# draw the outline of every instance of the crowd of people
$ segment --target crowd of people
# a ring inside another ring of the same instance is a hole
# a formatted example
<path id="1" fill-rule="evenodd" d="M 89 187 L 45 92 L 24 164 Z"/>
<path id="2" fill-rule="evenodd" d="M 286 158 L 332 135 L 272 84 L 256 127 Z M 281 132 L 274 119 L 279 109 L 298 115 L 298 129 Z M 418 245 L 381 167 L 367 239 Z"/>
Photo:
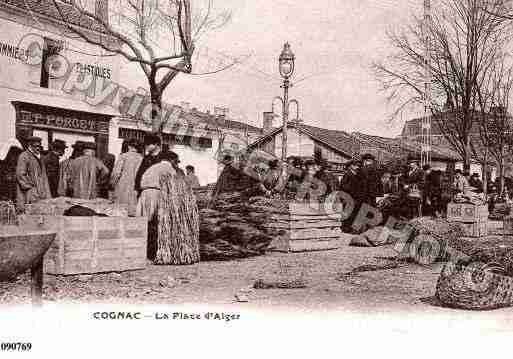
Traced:
<path id="1" fill-rule="evenodd" d="M 41 200 L 59 197 L 70 197 L 83 199 L 110 198 L 116 203 L 126 206 L 131 216 L 144 216 L 149 219 L 148 258 L 158 263 L 167 264 L 193 263 L 199 260 L 199 229 L 198 210 L 192 190 L 200 186 L 193 166 L 187 165 L 184 172 L 180 167 L 179 156 L 161 143 L 160 137 L 148 133 L 142 145 L 134 139 L 123 142 L 122 153 L 116 158 L 111 155 L 97 158 L 95 143 L 77 141 L 69 158 L 61 161 L 67 146 L 62 140 L 54 140 L 48 152 L 43 152 L 40 137 L 26 138 L 27 148 L 18 156 L 16 172 L 18 208 Z M 408 158 L 406 167 L 402 170 L 378 163 L 373 155 L 365 154 L 361 158 L 347 161 L 343 175 L 338 177 L 330 172 L 328 163 L 320 157 L 311 158 L 289 157 L 285 164 L 276 159 L 253 164 L 247 159 L 232 158 L 229 154 L 222 161 L 225 167 L 217 183 L 214 198 L 221 192 L 243 191 L 249 196 L 255 195 L 300 200 L 321 200 L 333 192 L 342 191 L 350 195 L 354 204 L 352 212 L 342 225 L 342 229 L 347 232 L 355 231 L 352 224 L 362 206 L 367 205 L 380 209 L 384 222 L 391 216 L 401 220 L 424 215 L 443 216 L 449 202 L 459 195 L 466 195 L 469 191 L 484 192 L 483 183 L 477 174 L 469 175 L 457 169 L 452 173 L 431 169 L 429 165 L 421 167 L 417 158 Z M 488 193 L 495 184 L 488 180 Z"/>
<path id="2" fill-rule="evenodd" d="M 194 198 L 193 189 L 201 186 L 192 166 L 188 165 L 185 173 L 179 166 L 180 161 L 177 154 L 164 147 L 159 136 L 149 134 L 145 137 L 143 145 L 133 138 L 123 143 L 122 152 L 117 159 L 109 154 L 101 158 L 97 157 L 97 148 L 95 143 L 78 141 L 72 145 L 73 149 L 71 156 L 61 161 L 67 147 L 66 143 L 60 140 L 53 141 L 48 151 L 43 151 L 41 138 L 33 136 L 26 139 L 27 148 L 18 157 L 16 169 L 17 195 L 17 206 L 21 212 L 25 205 L 48 199 L 59 197 L 68 197 L 89 200 L 100 198 L 110 198 L 116 203 L 127 208 L 130 216 L 146 216 L 149 220 L 148 247 L 148 258 L 159 264 L 185 264 L 197 262 L 199 258 L 199 230 L 198 211 Z"/>
<path id="3" fill-rule="evenodd" d="M 360 158 L 347 161 L 342 176 L 337 177 L 332 174 L 326 161 L 321 158 L 311 158 L 289 157 L 286 163 L 281 164 L 276 159 L 256 166 L 256 179 L 253 183 L 241 179 L 241 171 L 227 170 L 225 178 L 231 177 L 231 181 L 221 181 L 218 185 L 229 191 L 237 189 L 235 183 L 249 182 L 243 186 L 251 189 L 251 195 L 278 196 L 291 199 L 300 200 L 316 198 L 318 201 L 335 191 L 343 191 L 351 196 L 355 208 L 341 226 L 344 231 L 350 232 L 354 230 L 352 226 L 360 208 L 364 204 L 380 209 L 385 222 L 390 215 L 400 219 L 409 219 L 424 215 L 440 217 L 444 215 L 449 202 L 459 195 L 466 195 L 470 192 L 483 192 L 483 184 L 478 174 L 468 175 L 457 169 L 451 173 L 434 169 L 427 165 L 421 167 L 418 159 L 410 156 L 403 168 L 396 168 L 378 163 L 373 155 L 365 154 Z M 232 158 L 224 158 L 227 164 L 234 163 Z M 231 182 L 232 186 L 227 186 L 224 182 Z M 488 184 L 493 187 L 493 183 Z"/>

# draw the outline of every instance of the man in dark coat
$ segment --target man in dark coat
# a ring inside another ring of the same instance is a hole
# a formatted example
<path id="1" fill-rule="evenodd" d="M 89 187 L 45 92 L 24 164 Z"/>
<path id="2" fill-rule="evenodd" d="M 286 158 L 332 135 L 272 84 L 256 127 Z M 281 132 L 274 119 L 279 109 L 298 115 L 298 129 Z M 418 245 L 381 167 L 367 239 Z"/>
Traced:
<path id="1" fill-rule="evenodd" d="M 95 142 L 87 142 L 82 145 L 83 149 L 81 156 L 73 160 L 71 164 L 70 179 L 71 186 L 74 198 L 88 199 L 88 200 L 98 198 L 99 188 L 99 184 L 104 183 L 108 178 L 109 173 L 108 170 L 102 162 L 95 156 L 96 146 Z"/>
<path id="2" fill-rule="evenodd" d="M 114 155 L 110 153 L 106 153 L 101 159 L 102 163 L 105 165 L 109 172 L 109 176 L 112 174 L 116 159 L 115 155 Z M 110 184 L 108 180 L 107 182 L 101 183 L 99 185 L 99 197 L 107 199 L 109 198 L 109 194 Z"/>
<path id="3" fill-rule="evenodd" d="M 473 173 L 469 180 L 469 185 L 472 187 L 476 188 L 476 189 L 478 193 L 482 193 L 483 191 L 483 182 L 481 181 L 478 173 Z"/>
<path id="4" fill-rule="evenodd" d="M 50 147 L 50 151 L 45 155 L 41 159 L 46 168 L 51 194 L 53 198 L 58 197 L 58 192 L 60 173 L 60 158 L 64 155 L 66 147 L 66 143 L 61 140 L 57 139 L 53 141 Z"/>
<path id="5" fill-rule="evenodd" d="M 330 194 L 338 189 L 338 181 L 336 177 L 328 170 L 329 166 L 326 160 L 321 159 L 317 161 L 320 168 L 315 177 L 319 180 L 323 182 L 326 187 L 325 193 L 324 194 L 324 198 Z"/>
<path id="6" fill-rule="evenodd" d="M 73 192 L 71 184 L 71 165 L 74 160 L 82 155 L 84 141 L 76 141 L 72 146 L 73 150 L 70 157 L 66 159 L 60 163 L 59 177 L 58 192 L 58 196 L 65 197 L 73 197 Z"/>
<path id="7" fill-rule="evenodd" d="M 41 160 L 41 138 L 33 136 L 26 139 L 27 145 L 27 150 L 21 153 L 18 158 L 16 171 L 17 189 L 17 205 L 19 209 L 23 209 L 25 204 L 35 203 L 40 200 L 51 198 L 50 188 L 45 167 Z"/>
<path id="8" fill-rule="evenodd" d="M 366 154 L 362 156 L 362 160 L 363 164 L 359 174 L 360 180 L 361 202 L 369 205 L 376 208 L 376 198 L 381 195 L 381 177 L 378 170 L 374 156 L 370 154 Z"/>
<path id="9" fill-rule="evenodd" d="M 408 158 L 409 169 L 405 176 L 404 182 L 405 182 L 404 188 L 407 199 L 410 217 L 421 216 L 422 214 L 422 189 L 424 182 L 424 174 L 423 170 L 419 167 L 419 161 L 413 157 Z"/>
<path id="10" fill-rule="evenodd" d="M 356 216 L 361 205 L 361 188 L 359 172 L 360 164 L 355 160 L 351 160 L 345 164 L 346 170 L 342 178 L 340 186 L 340 190 L 347 193 L 352 197 L 354 206 L 352 211 L 349 215 L 348 218 L 343 221 L 342 227 L 342 231 L 348 233 L 352 232 L 352 224 Z"/>
<path id="11" fill-rule="evenodd" d="M 434 214 L 432 202 L 433 192 L 436 191 L 434 176 L 430 165 L 427 164 L 422 167 L 424 177 L 421 188 L 422 188 L 422 207 L 423 215 L 430 215 Z"/>

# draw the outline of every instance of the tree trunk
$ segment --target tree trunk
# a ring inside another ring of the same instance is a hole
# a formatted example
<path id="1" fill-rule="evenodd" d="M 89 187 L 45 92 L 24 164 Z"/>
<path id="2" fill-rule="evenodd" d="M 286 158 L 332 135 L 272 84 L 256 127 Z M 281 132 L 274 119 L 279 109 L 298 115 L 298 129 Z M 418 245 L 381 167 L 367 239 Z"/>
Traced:
<path id="1" fill-rule="evenodd" d="M 483 191 L 485 198 L 487 198 L 488 192 L 487 193 L 488 185 L 488 164 L 487 166 L 488 160 L 488 150 L 486 147 L 485 152 L 484 159 L 484 163 L 482 167 L 482 175 Z"/>
<path id="2" fill-rule="evenodd" d="M 464 174 L 470 173 L 471 152 L 470 145 L 470 136 L 467 135 L 466 139 L 465 148 L 465 156 L 463 166 L 463 170 Z"/>
<path id="3" fill-rule="evenodd" d="M 504 161 L 502 157 L 498 164 L 499 180 L 499 187 L 498 191 L 499 193 L 499 197 L 501 197 L 502 199 L 504 192 L 504 183 L 505 185 L 504 176 Z"/>
<path id="4" fill-rule="evenodd" d="M 152 110 L 151 111 L 151 121 L 152 131 L 162 137 L 163 125 L 161 116 L 162 112 L 162 93 L 155 89 L 151 89 L 150 93 L 151 97 Z"/>

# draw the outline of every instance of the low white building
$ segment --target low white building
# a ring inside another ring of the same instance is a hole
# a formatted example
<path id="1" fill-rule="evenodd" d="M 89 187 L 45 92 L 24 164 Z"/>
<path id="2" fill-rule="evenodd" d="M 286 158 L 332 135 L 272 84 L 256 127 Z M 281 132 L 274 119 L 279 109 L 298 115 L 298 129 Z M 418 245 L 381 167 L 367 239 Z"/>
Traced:
<path id="1" fill-rule="evenodd" d="M 16 137 L 23 143 L 23 139 L 32 135 L 42 137 L 45 150 L 54 139 L 63 139 L 69 146 L 77 141 L 93 141 L 97 144 L 99 158 L 108 153 L 116 155 L 120 154 L 122 141 L 132 137 L 143 138 L 144 132 L 152 129 L 143 123 L 121 115 L 119 111 L 120 105 L 129 98 L 131 105 L 140 101 L 138 106 L 145 106 L 136 89 L 128 89 L 120 83 L 124 74 L 120 73 L 119 56 L 114 56 L 70 33 L 63 24 L 52 0 L 0 0 L 0 111 L 3 120 L 0 133 L 0 143 Z M 183 166 L 194 165 L 202 186 L 216 181 L 219 171 L 217 157 L 220 142 L 225 146 L 246 145 L 261 134 L 261 129 L 228 119 L 226 112 L 213 114 L 203 113 L 194 109 L 189 110 L 176 105 L 172 107 L 179 110 L 173 125 L 164 127 L 164 142 L 179 155 Z M 111 47 L 120 46 L 102 31 L 98 24 L 84 22 L 80 16 L 67 16 L 86 31 L 109 42 Z M 106 18 L 106 0 L 89 0 L 91 10 Z M 143 83 L 139 85 L 143 88 L 147 85 Z M 67 157 L 72 149 L 68 148 Z"/>

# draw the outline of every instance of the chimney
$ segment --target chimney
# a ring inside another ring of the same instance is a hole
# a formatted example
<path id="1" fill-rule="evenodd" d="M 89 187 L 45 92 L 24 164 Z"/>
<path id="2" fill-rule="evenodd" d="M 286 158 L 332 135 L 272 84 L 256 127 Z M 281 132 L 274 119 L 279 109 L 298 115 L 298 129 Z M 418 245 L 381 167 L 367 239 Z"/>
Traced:
<path id="1" fill-rule="evenodd" d="M 109 22 L 108 4 L 108 0 L 96 0 L 95 3 L 95 15 L 100 18 L 105 22 L 108 24 Z"/>
<path id="2" fill-rule="evenodd" d="M 273 127 L 274 113 L 272 112 L 263 112 L 263 133 L 265 134 L 269 133 L 272 129 Z"/>

